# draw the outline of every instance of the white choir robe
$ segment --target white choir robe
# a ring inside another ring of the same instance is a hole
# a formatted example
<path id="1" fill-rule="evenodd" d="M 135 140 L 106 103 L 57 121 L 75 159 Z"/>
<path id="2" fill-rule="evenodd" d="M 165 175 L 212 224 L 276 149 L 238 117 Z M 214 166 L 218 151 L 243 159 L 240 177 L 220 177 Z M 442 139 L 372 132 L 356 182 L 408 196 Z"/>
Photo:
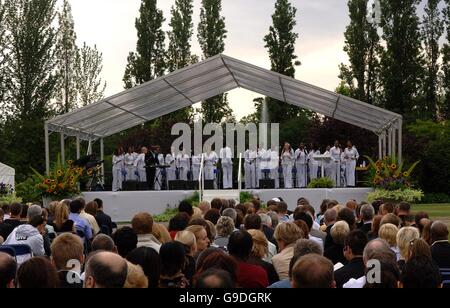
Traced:
<path id="1" fill-rule="evenodd" d="M 136 169 L 134 165 L 135 160 L 135 156 L 132 152 L 131 154 L 127 153 L 124 156 L 124 162 L 126 174 L 126 176 L 125 180 L 128 181 L 132 181 L 136 180 L 136 176 L 135 173 Z"/>
<path id="2" fill-rule="evenodd" d="M 162 173 L 164 169 L 158 168 L 156 168 L 155 182 L 154 189 L 155 190 L 161 190 L 162 188 L 162 181 L 163 177 Z M 160 153 L 157 157 L 160 165 L 164 165 L 165 163 L 164 155 Z M 151 186 L 151 183 L 150 184 Z"/>
<path id="3" fill-rule="evenodd" d="M 169 187 L 169 181 L 177 180 L 176 179 L 176 159 L 175 154 L 167 154 L 165 158 L 165 164 L 170 166 L 166 169 L 166 175 L 167 187 Z"/>
<path id="4" fill-rule="evenodd" d="M 123 174 L 124 172 L 124 156 L 123 154 L 118 156 L 114 155 L 113 154 L 112 161 L 112 165 L 113 163 L 112 170 L 113 175 L 112 190 L 113 192 L 117 191 L 122 190 L 122 185 L 124 178 Z"/>
<path id="5" fill-rule="evenodd" d="M 256 188 L 256 151 L 248 150 L 244 153 L 244 160 L 245 182 L 245 188 L 247 189 L 252 188 Z"/>
<path id="6" fill-rule="evenodd" d="M 320 155 L 320 151 L 310 151 L 308 155 L 309 163 L 310 180 L 317 179 L 318 169 L 319 164 L 318 163 L 314 158 L 315 155 Z"/>
<path id="7" fill-rule="evenodd" d="M 217 165 L 218 158 L 217 154 L 213 151 L 212 152 L 204 154 L 204 179 L 207 180 L 215 180 L 215 173 L 214 175 L 215 168 L 216 163 Z"/>
<path id="8" fill-rule="evenodd" d="M 146 170 L 145 165 L 145 154 L 142 153 L 138 155 L 138 156 L 134 163 L 134 165 L 136 169 L 138 174 L 137 177 L 138 181 L 143 182 L 147 182 Z"/>
<path id="9" fill-rule="evenodd" d="M 256 188 L 259 188 L 259 184 L 260 180 L 264 178 L 264 176 L 262 173 L 263 158 L 266 152 L 267 151 L 263 149 L 259 149 L 256 154 L 255 171 Z"/>
<path id="10" fill-rule="evenodd" d="M 330 176 L 333 181 L 334 182 L 336 187 L 341 187 L 340 172 L 341 149 L 338 147 L 333 147 L 330 149 L 330 153 L 332 157 L 331 164 L 331 174 Z"/>
<path id="11" fill-rule="evenodd" d="M 192 157 L 192 180 L 194 181 L 198 181 L 199 179 L 200 170 L 201 162 L 201 155 L 195 155 L 193 156 Z"/>
<path id="12" fill-rule="evenodd" d="M 179 170 L 179 179 L 183 181 L 187 181 L 188 179 L 188 173 L 190 170 L 190 156 L 187 154 L 179 154 L 177 157 L 177 162 Z"/>
<path id="13" fill-rule="evenodd" d="M 345 165 L 346 167 L 346 174 L 347 186 L 353 187 L 356 186 L 355 179 L 356 167 L 356 163 L 359 158 L 359 154 L 356 148 L 354 147 L 351 149 L 346 148 L 344 151 L 344 157 L 346 161 Z"/>
<path id="14" fill-rule="evenodd" d="M 223 188 L 225 189 L 229 189 L 233 187 L 233 180 L 232 173 L 233 169 L 232 160 L 232 153 L 230 147 L 226 147 L 221 149 L 219 153 L 219 157 L 221 160 L 222 169 L 223 177 Z"/>
<path id="15" fill-rule="evenodd" d="M 324 168 L 324 176 L 329 178 L 332 179 L 332 167 L 334 163 L 333 164 L 333 159 L 328 159 L 330 160 L 323 160 L 322 163 L 322 168 Z M 331 157 L 331 153 L 329 151 L 325 151 L 323 155 Z"/>
<path id="16" fill-rule="evenodd" d="M 341 166 L 340 170 L 341 182 L 342 187 L 347 187 L 346 172 L 346 159 L 344 157 L 344 152 L 342 152 L 341 155 L 340 166 Z"/>
<path id="17" fill-rule="evenodd" d="M 307 186 L 307 154 L 305 150 L 297 149 L 294 155 L 295 159 L 296 170 L 297 170 L 296 176 L 297 180 L 296 182 L 297 186 L 295 187 L 299 188 L 303 188 Z"/>
<path id="18" fill-rule="evenodd" d="M 273 150 L 271 151 L 270 152 L 270 171 L 271 169 L 270 178 L 274 180 L 275 180 L 275 187 L 277 190 L 280 186 L 279 181 L 279 160 L 280 160 L 279 156 L 278 151 Z"/>
<path id="19" fill-rule="evenodd" d="M 292 172 L 294 161 L 294 153 L 291 149 L 290 151 L 286 151 L 282 153 L 281 160 L 283 171 L 284 184 L 284 188 L 292 188 Z"/>

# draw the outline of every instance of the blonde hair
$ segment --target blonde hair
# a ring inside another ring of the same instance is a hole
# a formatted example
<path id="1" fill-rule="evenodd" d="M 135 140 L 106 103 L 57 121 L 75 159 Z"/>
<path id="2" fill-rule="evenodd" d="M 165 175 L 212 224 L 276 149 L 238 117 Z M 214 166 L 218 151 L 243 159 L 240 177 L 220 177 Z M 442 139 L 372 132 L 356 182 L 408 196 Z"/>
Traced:
<path id="1" fill-rule="evenodd" d="M 286 246 L 296 242 L 299 239 L 304 237 L 303 231 L 295 224 L 291 222 L 285 222 L 280 224 L 276 226 L 276 228 L 273 236 L 275 240 L 284 242 Z"/>
<path id="2" fill-rule="evenodd" d="M 263 232 L 259 230 L 252 229 L 247 232 L 252 236 L 253 242 L 252 252 L 253 256 L 257 257 L 258 258 L 264 258 L 268 253 L 268 242 L 266 237 Z"/>
<path id="3" fill-rule="evenodd" d="M 341 210 L 346 207 L 340 204 L 338 204 L 334 206 L 333 209 L 336 210 L 337 213 L 341 212 L 339 211 Z"/>
<path id="4" fill-rule="evenodd" d="M 53 202 L 50 202 L 48 206 L 48 210 L 51 215 L 54 215 L 55 214 L 55 210 L 56 206 L 61 202 L 55 201 L 51 201 Z"/>
<path id="5" fill-rule="evenodd" d="M 406 260 L 408 256 L 409 251 L 409 247 L 412 241 L 419 238 L 420 234 L 417 228 L 413 227 L 402 227 L 398 232 L 396 238 L 397 245 L 400 251 L 400 254 L 402 258 Z"/>
<path id="6" fill-rule="evenodd" d="M 152 233 L 158 240 L 161 244 L 162 244 L 173 241 L 169 233 L 165 226 L 162 225 L 157 223 L 154 223 L 152 227 Z"/>
<path id="7" fill-rule="evenodd" d="M 126 261 L 127 263 L 127 267 L 128 271 L 126 279 L 124 286 L 124 288 L 148 288 L 148 279 L 145 275 L 141 267 L 142 266 L 136 265 L 128 261 Z"/>
<path id="8" fill-rule="evenodd" d="M 207 220 L 206 221 L 209 227 L 211 236 L 210 241 L 213 242 L 217 235 L 217 231 L 215 226 L 211 221 Z"/>
<path id="9" fill-rule="evenodd" d="M 83 257 L 84 247 L 80 237 L 71 233 L 63 233 L 54 239 L 51 245 L 51 253 L 52 259 L 55 265 L 58 270 L 63 270 L 67 269 L 69 259 L 70 260 L 77 260 L 82 261 Z"/>
<path id="10" fill-rule="evenodd" d="M 344 244 L 345 239 L 346 237 L 350 232 L 350 228 L 347 222 L 343 221 L 339 221 L 335 223 L 331 229 L 330 233 L 334 243 L 339 244 Z"/>
<path id="11" fill-rule="evenodd" d="M 379 228 L 378 236 L 382 239 L 386 240 L 391 247 L 393 247 L 397 246 L 397 242 L 396 240 L 397 234 L 399 230 L 394 224 L 388 223 L 383 225 L 382 225 L 380 229 Z"/>
<path id="12" fill-rule="evenodd" d="M 196 238 L 194 233 L 190 231 L 184 230 L 185 231 L 181 231 L 177 232 L 174 240 L 179 242 L 186 246 L 191 247 L 196 246 Z"/>
<path id="13" fill-rule="evenodd" d="M 193 209 L 193 214 L 191 218 L 192 219 L 198 218 L 202 218 L 202 210 L 199 208 L 194 206 Z"/>
<path id="14" fill-rule="evenodd" d="M 211 204 L 207 201 L 201 201 L 198 206 L 198 207 L 201 211 L 205 213 L 210 209 L 211 209 Z"/>
<path id="15" fill-rule="evenodd" d="M 203 230 L 207 231 L 206 230 L 206 228 L 200 225 L 191 225 L 186 228 L 185 231 L 189 231 L 193 233 L 195 236 L 197 241 L 200 232 Z"/>
<path id="16" fill-rule="evenodd" d="M 59 202 L 59 203 L 55 205 L 54 212 L 54 223 L 58 229 L 68 220 L 69 214 L 69 209 L 65 203 L 63 202 Z"/>
<path id="17" fill-rule="evenodd" d="M 217 234 L 222 237 L 228 236 L 232 234 L 234 230 L 235 227 L 234 222 L 232 218 L 227 216 L 224 216 L 220 217 L 216 225 Z"/>

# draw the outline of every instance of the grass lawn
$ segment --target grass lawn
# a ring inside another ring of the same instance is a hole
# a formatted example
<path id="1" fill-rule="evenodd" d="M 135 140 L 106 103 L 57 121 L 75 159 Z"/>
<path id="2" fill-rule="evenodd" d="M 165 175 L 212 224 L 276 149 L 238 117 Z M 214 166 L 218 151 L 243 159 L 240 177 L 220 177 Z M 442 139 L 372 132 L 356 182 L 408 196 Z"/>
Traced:
<path id="1" fill-rule="evenodd" d="M 421 204 L 419 205 L 413 205 L 412 208 L 413 213 L 420 212 L 418 211 L 423 211 L 429 214 L 431 220 L 440 220 L 447 223 L 450 228 L 450 204 Z M 449 241 L 450 239 L 450 234 L 449 236 Z"/>

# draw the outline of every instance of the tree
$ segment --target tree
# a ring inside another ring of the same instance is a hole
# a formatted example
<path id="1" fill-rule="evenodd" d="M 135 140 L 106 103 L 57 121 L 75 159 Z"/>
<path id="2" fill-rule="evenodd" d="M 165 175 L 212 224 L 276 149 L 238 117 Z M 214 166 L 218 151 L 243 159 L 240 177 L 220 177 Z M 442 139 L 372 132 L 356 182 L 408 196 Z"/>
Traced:
<path id="1" fill-rule="evenodd" d="M 76 45 L 76 34 L 74 28 L 74 23 L 70 4 L 68 0 L 64 0 L 61 11 L 58 14 L 58 22 L 59 26 L 57 38 L 56 52 L 57 64 L 57 70 L 58 80 L 56 98 L 59 113 L 66 113 L 73 109 L 77 106 L 77 94 L 75 82 L 75 71 L 78 49 Z"/>
<path id="2" fill-rule="evenodd" d="M 423 16 L 422 29 L 421 33 L 424 46 L 425 58 L 425 71 L 423 77 L 423 90 L 424 102 L 419 107 L 421 118 L 436 119 L 437 115 L 437 107 L 439 103 L 439 78 L 440 66 L 438 62 L 440 57 L 440 51 L 439 42 L 444 30 L 444 23 L 441 19 L 440 15 L 440 11 L 438 7 L 440 0 L 428 0 L 427 5 L 425 8 L 425 15 Z"/>
<path id="3" fill-rule="evenodd" d="M 297 9 L 287 0 L 277 0 L 275 4 L 275 11 L 272 17 L 273 24 L 269 29 L 269 33 L 264 38 L 265 46 L 268 50 L 271 64 L 271 70 L 290 77 L 295 77 L 295 66 L 299 66 L 301 62 L 297 61 L 298 56 L 295 53 L 295 45 L 296 41 L 299 36 L 294 30 L 296 23 L 296 15 Z M 298 115 L 300 108 L 291 106 L 284 102 L 281 102 L 271 98 L 267 98 L 270 121 L 280 123 L 287 119 Z"/>
<path id="4" fill-rule="evenodd" d="M 5 4 L 6 8 L 6 26 L 10 34 L 11 50 L 8 60 L 8 65 L 10 69 L 11 83 L 10 97 L 11 107 L 8 114 L 6 129 L 8 129 L 10 138 L 8 159 L 16 168 L 18 175 L 24 176 L 29 173 L 30 165 L 42 171 L 44 159 L 44 145 L 43 122 L 53 111 L 50 101 L 55 95 L 55 87 L 57 83 L 57 77 L 54 73 L 56 66 L 55 55 L 56 31 L 53 26 L 55 18 L 55 6 L 56 0 L 7 0 Z M 19 146 L 21 151 L 10 152 Z"/>
<path id="5" fill-rule="evenodd" d="M 5 24 L 6 24 L 5 20 L 5 16 L 6 8 L 1 0 L 0 1 L 0 107 L 2 107 L 0 114 L 0 124 L 5 120 L 6 115 L 3 111 L 3 107 L 7 107 L 6 96 L 8 91 L 9 77 L 9 70 L 7 66 L 9 46 L 8 45 L 8 39 Z"/>
<path id="6" fill-rule="evenodd" d="M 100 76 L 103 66 L 102 62 L 103 58 L 102 54 L 98 51 L 96 45 L 92 48 L 88 46 L 84 43 L 83 47 L 78 51 L 76 60 L 75 73 L 75 84 L 79 97 L 79 101 L 82 106 L 85 106 L 103 99 L 106 86 L 106 82 L 102 82 Z"/>
<path id="7" fill-rule="evenodd" d="M 423 73 L 423 59 L 421 53 L 421 45 L 419 25 L 419 19 L 416 12 L 416 8 L 421 0 L 380 0 L 381 8 L 381 26 L 383 30 L 383 38 L 386 42 L 386 48 L 382 55 L 381 64 L 381 79 L 384 91 L 383 106 L 390 110 L 401 114 L 405 116 L 407 121 L 413 117 L 412 112 L 417 109 L 417 99 L 421 84 L 421 77 Z"/>
<path id="8" fill-rule="evenodd" d="M 227 31 L 225 27 L 225 18 L 221 14 L 222 7 L 221 0 L 202 0 L 202 6 L 200 12 L 200 22 L 198 26 L 198 40 L 203 53 L 203 58 L 208 58 L 224 52 L 226 35 Z M 203 119 L 208 123 L 214 123 L 221 122 L 225 119 L 232 117 L 232 111 L 229 105 L 226 94 L 222 94 L 202 102 L 202 107 Z"/>
<path id="9" fill-rule="evenodd" d="M 373 104 L 376 102 L 376 93 L 378 85 L 379 54 L 380 52 L 379 36 L 377 32 L 377 26 L 375 21 L 368 11 L 368 0 L 349 0 L 348 3 L 350 22 L 344 34 L 346 40 L 344 50 L 348 54 L 350 65 L 340 64 L 340 79 L 343 80 L 350 90 L 349 95 L 357 99 Z"/>
<path id="10" fill-rule="evenodd" d="M 445 0 L 445 7 L 443 10 L 443 20 L 445 25 L 446 41 L 442 49 L 442 72 L 443 70 L 442 78 L 442 82 L 443 98 L 442 103 L 439 109 L 440 111 L 440 116 L 444 119 L 450 119 L 450 43 L 450 0 Z"/>
<path id="11" fill-rule="evenodd" d="M 136 48 L 136 52 L 130 52 L 123 80 L 127 89 L 164 75 L 166 67 L 165 58 L 165 34 L 162 29 L 162 25 L 165 20 L 163 16 L 162 10 L 158 9 L 156 0 L 142 0 L 139 12 L 140 16 L 136 20 L 135 25 L 138 37 Z"/>

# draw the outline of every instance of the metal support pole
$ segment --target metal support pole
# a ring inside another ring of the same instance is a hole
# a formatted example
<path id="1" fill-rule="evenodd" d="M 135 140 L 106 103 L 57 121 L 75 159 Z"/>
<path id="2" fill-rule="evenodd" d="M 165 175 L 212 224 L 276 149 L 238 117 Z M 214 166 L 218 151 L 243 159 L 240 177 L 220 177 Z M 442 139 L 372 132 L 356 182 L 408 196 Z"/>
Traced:
<path id="1" fill-rule="evenodd" d="M 61 161 L 63 165 L 65 162 L 65 138 L 64 133 L 65 132 L 61 131 L 60 136 L 60 141 L 61 157 Z"/>
<path id="2" fill-rule="evenodd" d="M 399 131 L 398 138 L 398 155 L 399 165 L 402 161 L 402 128 L 403 122 L 400 118 L 399 122 L 398 133 Z"/>
<path id="3" fill-rule="evenodd" d="M 383 157 L 382 150 L 382 137 L 380 134 L 378 137 L 378 142 L 379 156 L 380 161 Z"/>
<path id="4" fill-rule="evenodd" d="M 78 135 L 76 138 L 76 159 L 78 160 L 80 157 L 80 139 Z"/>
<path id="5" fill-rule="evenodd" d="M 100 158 L 102 162 L 104 159 L 104 141 L 102 137 L 100 140 Z M 104 182 L 105 172 L 104 167 L 104 163 L 102 163 L 101 166 L 102 183 L 103 185 L 105 184 Z"/>
<path id="6" fill-rule="evenodd" d="M 45 136 L 45 153 L 46 171 L 46 175 L 48 176 L 50 172 L 50 162 L 49 143 L 49 139 L 48 124 L 46 123 L 44 124 Z"/>

